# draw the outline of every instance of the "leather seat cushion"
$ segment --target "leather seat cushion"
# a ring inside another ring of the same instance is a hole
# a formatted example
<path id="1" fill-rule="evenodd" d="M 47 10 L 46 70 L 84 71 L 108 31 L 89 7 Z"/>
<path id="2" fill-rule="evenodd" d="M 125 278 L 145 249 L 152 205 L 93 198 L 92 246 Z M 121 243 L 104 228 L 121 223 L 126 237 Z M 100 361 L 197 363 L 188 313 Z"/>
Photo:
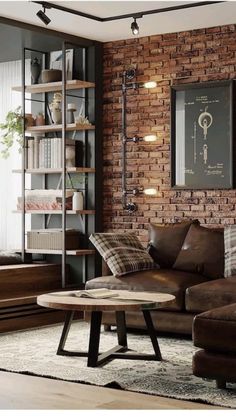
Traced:
<path id="1" fill-rule="evenodd" d="M 195 345 L 208 351 L 234 353 L 236 357 L 236 304 L 229 305 L 212 310 L 206 312 L 198 315 L 195 317 L 193 325 L 193 341 Z"/>
<path id="2" fill-rule="evenodd" d="M 215 230 L 203 227 L 193 223 L 190 227 L 181 249 L 175 262 L 172 269 L 198 273 L 212 279 L 222 278 L 224 275 L 224 237 L 223 230 Z"/>
<path id="3" fill-rule="evenodd" d="M 200 377 L 205 377 L 213 379 L 226 379 L 226 381 L 230 381 L 235 382 L 236 380 L 236 356 L 234 355 L 219 353 L 215 353 L 207 352 L 203 350 L 199 350 L 194 354 L 192 363 L 193 369 L 193 374 Z"/>
<path id="4" fill-rule="evenodd" d="M 150 224 L 149 229 L 149 244 L 148 249 L 149 253 L 155 262 L 162 268 L 171 268 L 173 265 L 180 251 L 185 238 L 192 223 L 199 222 L 195 220 L 193 221 L 185 221 L 180 223 L 166 224 Z"/>
<path id="5" fill-rule="evenodd" d="M 208 281 L 204 283 L 188 288 L 186 292 L 186 310 L 195 313 L 199 313 L 229 304 L 236 303 L 236 276 L 233 276 L 226 279 L 225 278 L 214 280 Z"/>
<path id="6" fill-rule="evenodd" d="M 187 287 L 193 285 L 206 281 L 206 278 L 200 275 L 196 274 L 170 270 L 161 269 L 159 270 L 153 270 L 138 272 L 126 275 L 122 277 L 118 278 L 114 276 L 106 276 L 93 279 L 86 283 L 86 289 L 100 288 L 119 289 L 125 289 L 135 291 L 153 291 L 174 294 L 177 299 L 167 306 L 169 310 L 183 310 L 185 307 L 185 292 Z"/>

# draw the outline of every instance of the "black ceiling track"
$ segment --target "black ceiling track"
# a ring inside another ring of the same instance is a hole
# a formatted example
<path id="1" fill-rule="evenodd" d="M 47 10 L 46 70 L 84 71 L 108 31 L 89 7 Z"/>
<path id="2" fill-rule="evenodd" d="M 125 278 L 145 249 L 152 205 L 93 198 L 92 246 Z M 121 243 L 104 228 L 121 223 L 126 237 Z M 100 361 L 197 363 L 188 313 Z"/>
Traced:
<path id="1" fill-rule="evenodd" d="M 80 16 L 89 19 L 94 20 L 100 22 L 105 22 L 123 19 L 130 18 L 141 18 L 145 15 L 156 14 L 186 9 L 204 6 L 215 4 L 223 3 L 227 1 L 208 1 L 196 2 L 183 5 L 180 5 L 152 10 L 136 12 L 122 15 L 113 16 L 102 18 L 101 17 L 89 14 L 62 6 L 50 2 L 38 1 L 32 1 L 35 3 L 39 4 L 47 9 L 54 9 Z"/>

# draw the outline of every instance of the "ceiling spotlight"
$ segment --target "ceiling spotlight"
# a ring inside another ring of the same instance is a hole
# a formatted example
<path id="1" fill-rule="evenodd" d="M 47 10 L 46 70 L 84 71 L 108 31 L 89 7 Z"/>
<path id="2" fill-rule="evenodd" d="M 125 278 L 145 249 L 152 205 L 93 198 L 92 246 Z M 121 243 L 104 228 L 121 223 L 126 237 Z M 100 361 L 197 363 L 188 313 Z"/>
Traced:
<path id="1" fill-rule="evenodd" d="M 135 20 L 131 23 L 131 28 L 133 35 L 138 35 L 139 33 L 139 27 L 136 21 L 136 18 L 132 18 Z"/>
<path id="2" fill-rule="evenodd" d="M 36 15 L 37 15 L 42 22 L 46 25 L 48 25 L 51 21 L 51 20 L 45 13 L 46 8 L 43 5 L 43 11 L 41 10 L 38 11 Z"/>

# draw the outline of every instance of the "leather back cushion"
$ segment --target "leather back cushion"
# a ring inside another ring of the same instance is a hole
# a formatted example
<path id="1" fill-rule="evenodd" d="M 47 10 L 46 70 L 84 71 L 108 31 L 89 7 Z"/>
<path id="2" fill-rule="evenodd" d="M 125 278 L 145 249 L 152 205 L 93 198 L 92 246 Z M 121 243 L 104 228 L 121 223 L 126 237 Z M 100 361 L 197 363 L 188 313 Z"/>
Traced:
<path id="1" fill-rule="evenodd" d="M 173 266 L 173 269 L 199 273 L 209 278 L 216 279 L 224 276 L 224 236 L 223 231 L 210 229 L 194 224 L 192 224 L 185 239 L 181 250 Z"/>
<path id="2" fill-rule="evenodd" d="M 149 244 L 148 249 L 149 253 L 156 263 L 158 263 L 161 268 L 171 268 L 173 265 L 180 251 L 185 238 L 192 223 L 199 222 L 195 220 L 193 221 L 188 221 L 179 223 L 167 224 L 150 224 L 149 233 Z"/>

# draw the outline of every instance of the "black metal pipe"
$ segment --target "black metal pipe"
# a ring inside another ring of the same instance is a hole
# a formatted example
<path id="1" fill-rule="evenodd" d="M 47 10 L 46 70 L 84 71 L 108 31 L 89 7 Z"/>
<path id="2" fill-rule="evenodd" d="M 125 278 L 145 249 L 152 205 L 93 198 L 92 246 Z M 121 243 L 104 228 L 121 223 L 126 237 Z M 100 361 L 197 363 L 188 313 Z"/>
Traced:
<path id="1" fill-rule="evenodd" d="M 124 209 L 125 209 L 127 201 L 126 196 L 126 73 L 124 70 L 122 77 L 122 125 L 121 129 L 122 151 L 122 204 Z"/>

